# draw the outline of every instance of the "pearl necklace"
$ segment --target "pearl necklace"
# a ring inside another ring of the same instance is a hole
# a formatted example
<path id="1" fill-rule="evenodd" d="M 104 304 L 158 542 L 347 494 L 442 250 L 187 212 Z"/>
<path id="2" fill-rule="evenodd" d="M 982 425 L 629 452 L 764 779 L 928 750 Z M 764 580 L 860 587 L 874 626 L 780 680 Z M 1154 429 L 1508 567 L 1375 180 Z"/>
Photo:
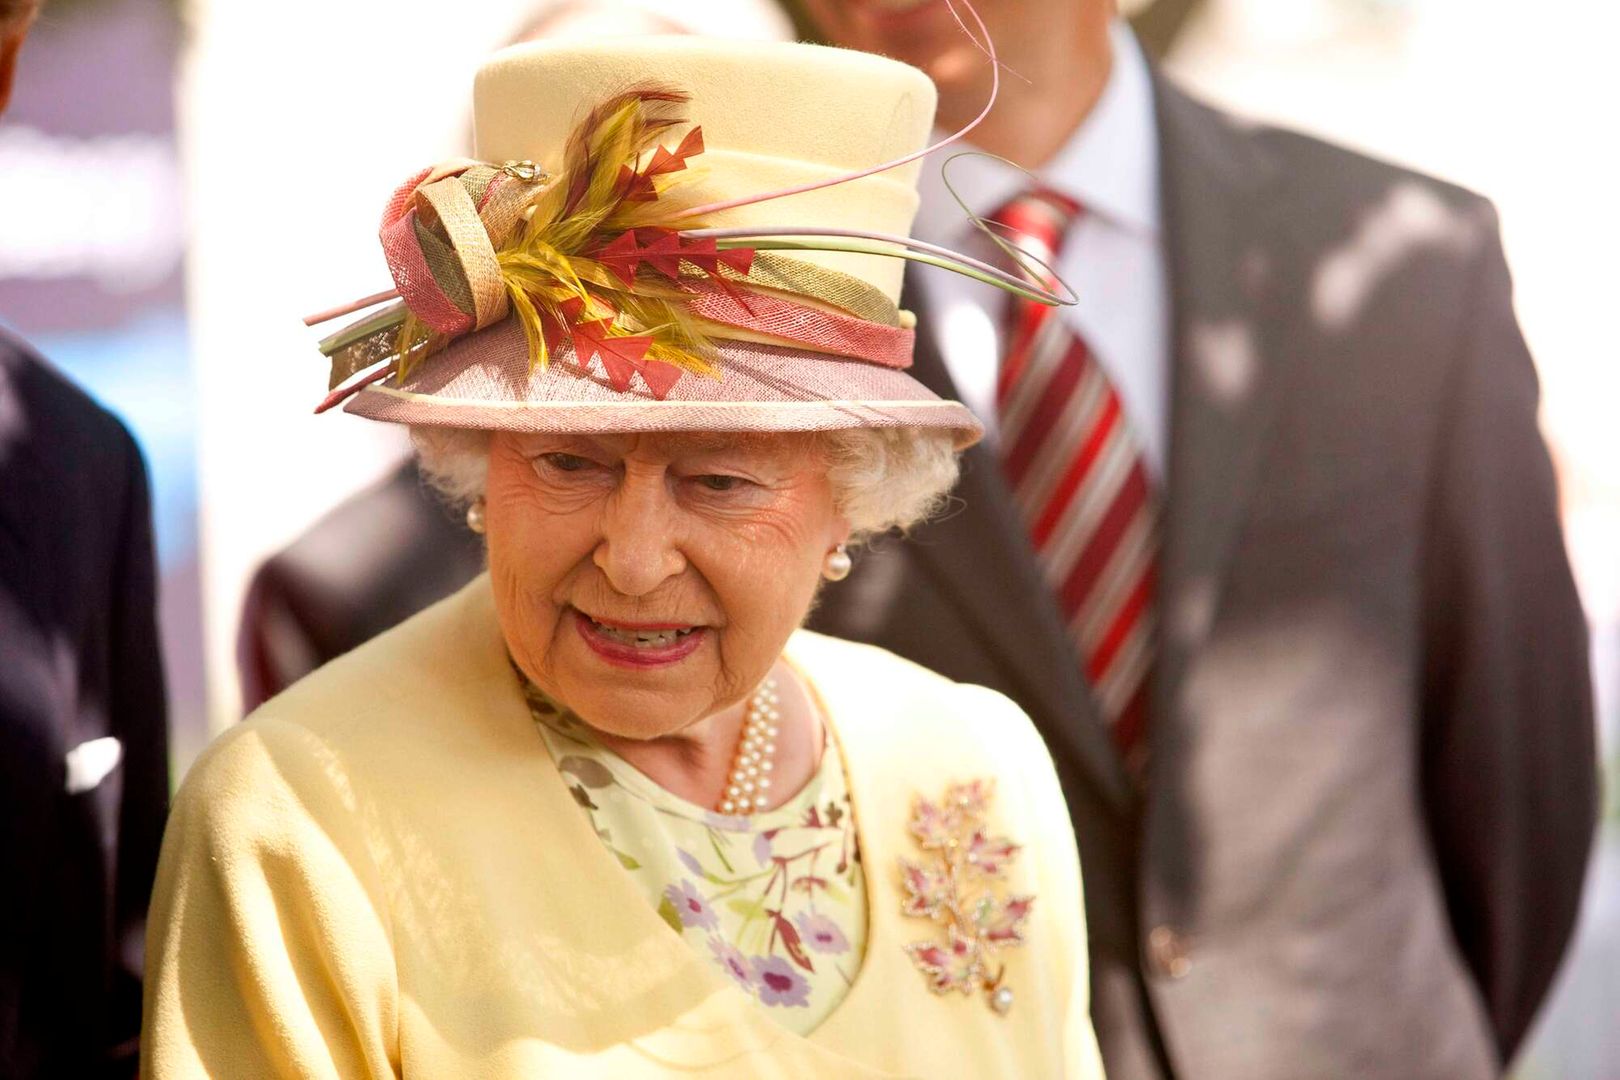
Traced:
<path id="1" fill-rule="evenodd" d="M 717 809 L 719 813 L 727 815 L 746 815 L 764 810 L 768 804 L 768 790 L 771 786 L 780 716 L 776 678 L 768 675 L 750 698 L 747 715 L 725 791 Z"/>

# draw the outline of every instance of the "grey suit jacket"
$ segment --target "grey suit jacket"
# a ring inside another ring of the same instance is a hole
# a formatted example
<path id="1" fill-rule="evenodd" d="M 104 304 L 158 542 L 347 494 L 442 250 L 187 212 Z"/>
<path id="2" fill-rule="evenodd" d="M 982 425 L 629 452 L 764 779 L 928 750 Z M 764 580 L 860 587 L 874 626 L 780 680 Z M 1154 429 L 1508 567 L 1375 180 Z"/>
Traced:
<path id="1" fill-rule="evenodd" d="M 1493 210 L 1477 196 L 1291 133 L 1238 125 L 1156 81 L 1174 328 L 1173 399 L 1149 774 L 1139 789 L 1104 733 L 990 452 L 970 452 L 953 514 L 861 555 L 851 579 L 825 593 L 814 627 L 886 646 L 956 679 L 992 685 L 1019 700 L 1043 731 L 1063 777 L 1082 856 L 1094 969 L 1094 1017 L 1110 1077 L 1266 1078 L 1348 1077 L 1453 1080 L 1499 1075 L 1542 999 L 1570 934 L 1596 814 L 1596 776 L 1585 628 L 1564 554 L 1550 463 L 1536 426 L 1537 382 L 1515 318 Z M 947 395 L 950 381 L 924 331 L 916 373 Z"/>

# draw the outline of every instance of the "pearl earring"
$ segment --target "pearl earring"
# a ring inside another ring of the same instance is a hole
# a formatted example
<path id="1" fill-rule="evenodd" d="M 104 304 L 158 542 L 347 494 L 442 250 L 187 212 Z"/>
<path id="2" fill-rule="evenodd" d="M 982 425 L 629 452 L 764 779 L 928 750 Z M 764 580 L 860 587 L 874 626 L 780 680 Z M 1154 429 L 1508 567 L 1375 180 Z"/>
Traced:
<path id="1" fill-rule="evenodd" d="M 486 528 L 485 519 L 485 499 L 481 496 L 470 503 L 466 511 L 466 526 L 473 532 L 477 534 L 483 534 Z"/>
<path id="2" fill-rule="evenodd" d="M 834 550 L 828 553 L 824 561 L 823 576 L 830 581 L 840 581 L 844 579 L 850 574 L 852 567 L 852 560 L 846 549 L 844 544 L 839 544 Z"/>

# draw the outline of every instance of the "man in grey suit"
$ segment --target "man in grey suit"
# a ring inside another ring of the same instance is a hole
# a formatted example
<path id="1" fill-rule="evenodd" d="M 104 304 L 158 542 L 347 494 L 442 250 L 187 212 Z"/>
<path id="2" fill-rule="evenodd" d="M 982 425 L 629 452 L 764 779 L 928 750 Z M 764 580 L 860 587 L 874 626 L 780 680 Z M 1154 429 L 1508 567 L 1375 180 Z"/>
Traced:
<path id="1" fill-rule="evenodd" d="M 1571 933 L 1596 815 L 1596 773 L 1585 628 L 1562 545 L 1553 472 L 1536 426 L 1538 384 L 1515 318 L 1493 208 L 1472 193 L 1288 132 L 1241 124 L 1192 100 L 1148 64 L 1106 0 L 975 0 L 1014 78 L 975 143 L 1037 170 L 1048 216 L 1063 209 L 1057 267 L 1081 299 L 1056 317 L 1088 369 L 1027 450 L 1083 493 L 1033 514 L 1015 458 L 1032 425 L 997 370 L 1000 299 L 922 271 L 909 278 L 907 303 L 920 315 L 915 373 L 939 392 L 975 403 L 993 434 L 967 457 L 956 510 L 907 539 L 877 543 L 821 602 L 816 628 L 881 644 L 951 677 L 994 686 L 1018 700 L 1040 725 L 1063 777 L 1083 860 L 1093 964 L 1094 1016 L 1110 1078 L 1300 1079 L 1304 1077 L 1475 1078 L 1501 1075 L 1543 999 Z M 909 60 L 936 76 L 945 129 L 969 120 L 985 99 L 988 70 L 941 0 L 806 0 L 804 12 L 824 39 Z M 1089 521 L 1140 519 L 1134 544 L 1114 543 L 1097 562 L 1128 564 L 1141 589 L 1099 583 L 1097 592 L 1146 597 L 1093 617 L 1069 606 L 1084 567 L 1053 565 L 1052 525 L 1085 499 L 1087 409 L 1110 403 L 1123 474 L 1141 475 L 1139 506 L 1121 481 Z M 1131 683 L 1121 691 L 1086 621 L 1140 634 L 1141 730 L 1124 739 Z M 1029 181 L 1014 171 L 965 162 L 957 186 L 970 207 L 988 216 Z M 954 245 L 971 240 L 962 212 L 938 190 L 922 205 L 918 235 Z M 1071 427 L 1077 449 L 1071 463 L 1059 443 Z"/>

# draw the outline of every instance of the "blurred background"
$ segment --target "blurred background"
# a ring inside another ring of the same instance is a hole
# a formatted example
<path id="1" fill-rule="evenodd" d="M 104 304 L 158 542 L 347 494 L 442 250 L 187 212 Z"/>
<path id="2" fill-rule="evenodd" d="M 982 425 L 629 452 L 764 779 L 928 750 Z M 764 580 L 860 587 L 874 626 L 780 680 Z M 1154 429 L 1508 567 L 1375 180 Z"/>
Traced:
<path id="1" fill-rule="evenodd" d="M 146 451 L 153 477 L 177 779 L 209 737 L 242 715 L 235 652 L 244 589 L 254 569 L 348 495 L 386 476 L 407 452 L 400 432 L 337 413 L 314 418 L 326 371 L 300 316 L 388 285 L 374 226 L 386 193 L 422 164 L 466 150 L 471 75 L 487 53 L 555 12 L 530 0 L 448 5 L 432 0 L 290 0 L 272 6 L 195 0 L 48 0 L 23 57 L 15 99 L 0 126 L 0 318 L 126 421 Z M 1587 118 L 1620 101 L 1620 69 L 1611 61 L 1620 9 L 1578 0 L 1142 0 L 1124 5 L 1148 46 L 1183 83 L 1231 110 L 1304 129 L 1469 186 L 1497 202 L 1516 282 L 1518 312 L 1543 377 L 1543 424 L 1559 467 L 1569 543 L 1590 623 L 1610 800 L 1577 943 L 1517 1076 L 1524 1078 L 1620 1078 L 1620 705 L 1620 341 L 1611 327 L 1620 239 L 1620 156 Z M 603 0 L 575 19 L 578 31 L 608 32 L 629 15 L 691 32 L 763 38 L 790 36 L 789 22 L 766 0 Z"/>

